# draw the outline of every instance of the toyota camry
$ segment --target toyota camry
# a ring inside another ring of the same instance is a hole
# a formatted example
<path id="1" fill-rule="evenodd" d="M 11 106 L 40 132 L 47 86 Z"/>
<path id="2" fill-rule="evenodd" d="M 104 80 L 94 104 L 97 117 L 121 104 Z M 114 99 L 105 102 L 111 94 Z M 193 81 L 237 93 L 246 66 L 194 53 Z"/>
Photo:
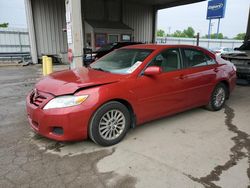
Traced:
<path id="1" fill-rule="evenodd" d="M 203 106 L 212 111 L 216 111 L 221 109 L 235 87 L 236 75 L 236 69 L 234 65 L 216 56 L 212 53 L 200 47 L 185 45 L 136 45 L 119 49 L 106 55 L 89 66 L 70 70 L 66 70 L 53 73 L 39 81 L 28 95 L 26 101 L 28 119 L 30 125 L 35 132 L 43 136 L 54 140 L 63 141 L 75 141 L 90 138 L 96 143 L 105 146 L 113 145 L 121 141 L 125 136 L 128 130 L 146 122 L 184 111 L 189 109 Z"/>

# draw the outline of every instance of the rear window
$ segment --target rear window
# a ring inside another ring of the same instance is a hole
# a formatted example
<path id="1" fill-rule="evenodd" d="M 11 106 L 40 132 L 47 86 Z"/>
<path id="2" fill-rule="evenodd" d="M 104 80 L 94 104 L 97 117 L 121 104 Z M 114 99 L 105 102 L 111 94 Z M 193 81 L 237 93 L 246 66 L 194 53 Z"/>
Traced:
<path id="1" fill-rule="evenodd" d="M 184 50 L 185 61 L 186 67 L 197 67 L 209 65 L 216 64 L 215 60 L 210 57 L 203 52 L 195 49 L 184 49 L 183 52 Z"/>

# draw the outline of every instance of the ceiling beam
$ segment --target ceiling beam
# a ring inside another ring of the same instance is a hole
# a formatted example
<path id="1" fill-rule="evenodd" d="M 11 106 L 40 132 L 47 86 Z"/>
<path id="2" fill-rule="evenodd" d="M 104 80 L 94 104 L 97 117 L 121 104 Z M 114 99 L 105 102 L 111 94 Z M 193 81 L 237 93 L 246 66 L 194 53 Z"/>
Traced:
<path id="1" fill-rule="evenodd" d="M 206 0 L 176 0 L 168 3 L 166 3 L 159 5 L 160 4 L 154 6 L 159 10 L 160 9 L 162 9 L 169 8 L 178 6 L 190 4 L 195 3 L 201 2 Z"/>

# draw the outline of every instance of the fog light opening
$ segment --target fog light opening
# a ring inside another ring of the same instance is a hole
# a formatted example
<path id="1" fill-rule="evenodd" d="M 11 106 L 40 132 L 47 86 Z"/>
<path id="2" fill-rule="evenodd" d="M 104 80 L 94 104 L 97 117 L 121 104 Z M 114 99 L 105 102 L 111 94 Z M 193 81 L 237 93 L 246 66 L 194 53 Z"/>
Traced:
<path id="1" fill-rule="evenodd" d="M 38 122 L 37 122 L 33 120 L 32 121 L 33 127 L 34 125 L 37 129 L 38 127 Z"/>
<path id="2" fill-rule="evenodd" d="M 54 127 L 53 126 L 52 131 L 53 134 L 62 135 L 64 134 L 63 128 L 59 127 Z"/>

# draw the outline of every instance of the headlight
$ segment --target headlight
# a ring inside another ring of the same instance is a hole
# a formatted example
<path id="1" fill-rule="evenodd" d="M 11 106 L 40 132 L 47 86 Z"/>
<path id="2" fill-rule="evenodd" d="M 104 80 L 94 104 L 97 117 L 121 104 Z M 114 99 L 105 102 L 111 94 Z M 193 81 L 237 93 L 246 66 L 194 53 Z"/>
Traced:
<path id="1" fill-rule="evenodd" d="M 88 97 L 88 95 L 77 96 L 69 95 L 67 96 L 63 96 L 57 97 L 48 102 L 43 109 L 44 109 L 61 108 L 75 106 L 80 104 L 85 101 Z"/>

